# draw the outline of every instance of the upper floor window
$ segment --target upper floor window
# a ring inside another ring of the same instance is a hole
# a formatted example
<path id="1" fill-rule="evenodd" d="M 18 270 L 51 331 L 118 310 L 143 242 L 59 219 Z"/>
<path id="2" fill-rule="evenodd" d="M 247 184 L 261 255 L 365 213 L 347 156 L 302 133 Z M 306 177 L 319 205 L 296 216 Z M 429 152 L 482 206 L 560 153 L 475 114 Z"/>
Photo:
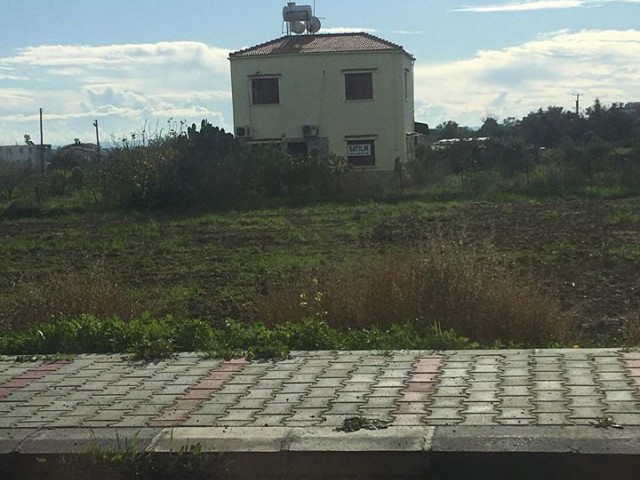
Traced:
<path id="1" fill-rule="evenodd" d="M 279 79 L 276 77 L 269 77 L 265 78 L 251 78 L 252 86 L 252 103 L 255 105 L 279 104 Z"/>
<path id="2" fill-rule="evenodd" d="M 356 73 L 345 73 L 345 96 L 346 100 L 364 100 L 373 99 L 373 80 L 371 72 L 360 72 Z"/>
<path id="3" fill-rule="evenodd" d="M 409 70 L 405 69 L 404 74 L 404 87 L 405 101 L 409 101 Z"/>

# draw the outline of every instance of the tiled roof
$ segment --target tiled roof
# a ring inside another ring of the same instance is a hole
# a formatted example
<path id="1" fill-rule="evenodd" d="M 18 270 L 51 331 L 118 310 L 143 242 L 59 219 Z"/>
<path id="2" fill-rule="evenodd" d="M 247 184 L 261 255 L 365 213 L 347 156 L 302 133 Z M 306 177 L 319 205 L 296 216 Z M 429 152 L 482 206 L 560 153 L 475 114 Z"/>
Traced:
<path id="1" fill-rule="evenodd" d="M 324 34 L 306 35 L 296 35 L 286 36 L 258 45 L 231 53 L 230 58 L 276 55 L 326 53 L 345 52 L 360 52 L 394 50 L 401 51 L 408 55 L 401 46 L 367 33 Z"/>

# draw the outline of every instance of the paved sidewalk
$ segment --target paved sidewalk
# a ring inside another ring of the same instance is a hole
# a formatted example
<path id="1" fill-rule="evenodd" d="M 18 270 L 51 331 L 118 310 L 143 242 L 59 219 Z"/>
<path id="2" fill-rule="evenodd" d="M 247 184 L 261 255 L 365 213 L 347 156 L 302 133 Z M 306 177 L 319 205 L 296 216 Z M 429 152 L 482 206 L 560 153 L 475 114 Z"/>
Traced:
<path id="1" fill-rule="evenodd" d="M 561 349 L 555 350 L 419 351 L 369 352 L 294 352 L 289 359 L 276 362 L 205 359 L 199 354 L 184 354 L 155 363 L 134 363 L 115 355 L 82 355 L 71 361 L 17 363 L 9 356 L 0 361 L 0 454 L 51 454 L 86 451 L 93 440 L 103 445 L 114 440 L 134 436 L 148 448 L 166 452 L 187 444 L 201 443 L 207 452 L 396 452 L 430 454 L 441 452 L 488 453 L 581 453 L 587 455 L 617 455 L 627 459 L 640 457 L 640 353 L 611 349 Z M 379 430 L 339 431 L 352 417 L 381 421 L 387 427 Z M 413 463 L 402 460 L 401 465 L 414 469 Z"/>

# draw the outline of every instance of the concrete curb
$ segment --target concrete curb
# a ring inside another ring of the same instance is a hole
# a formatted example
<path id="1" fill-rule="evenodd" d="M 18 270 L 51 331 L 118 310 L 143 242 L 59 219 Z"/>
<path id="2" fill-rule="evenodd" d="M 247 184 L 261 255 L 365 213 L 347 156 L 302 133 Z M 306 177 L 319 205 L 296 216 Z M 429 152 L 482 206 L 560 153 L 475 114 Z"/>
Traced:
<path id="1" fill-rule="evenodd" d="M 71 478 L 54 468 L 64 456 L 88 454 L 92 449 L 125 450 L 133 441 L 136 449 L 150 451 L 160 456 L 187 450 L 197 444 L 206 458 L 213 458 L 216 468 L 224 468 L 225 478 L 360 478 L 364 479 L 417 478 L 463 479 L 468 478 L 540 478 L 541 471 L 551 470 L 545 478 L 579 478 L 573 475 L 580 471 L 580 478 L 636 478 L 640 462 L 640 428 L 611 429 L 576 427 L 497 427 L 493 426 L 417 427 L 392 426 L 386 429 L 372 431 L 340 432 L 332 428 L 187 427 L 155 429 L 103 428 L 94 430 L 85 428 L 0 431 L 0 471 L 4 478 Z M 46 476 L 37 469 L 44 458 L 51 467 Z"/>
<path id="2" fill-rule="evenodd" d="M 120 450 L 133 443 L 137 449 L 163 453 L 169 453 L 198 444 L 203 453 L 349 452 L 410 452 L 433 453 L 465 452 L 470 453 L 527 453 L 605 455 L 640 455 L 640 426 L 617 429 L 574 427 L 504 427 L 486 426 L 418 427 L 394 426 L 378 430 L 362 430 L 347 433 L 326 427 L 305 428 L 269 427 L 181 427 L 160 429 L 102 428 L 94 430 L 85 428 L 25 430 L 0 430 L 0 454 L 40 455 L 85 453 L 94 448 Z"/>
<path id="3" fill-rule="evenodd" d="M 630 427 L 622 429 L 577 427 L 567 426 L 560 427 L 555 426 L 516 427 L 508 426 L 459 426 L 455 427 L 437 427 L 433 437 L 431 448 L 432 452 L 512 453 L 582 454 L 631 455 L 640 455 L 640 427 Z"/>

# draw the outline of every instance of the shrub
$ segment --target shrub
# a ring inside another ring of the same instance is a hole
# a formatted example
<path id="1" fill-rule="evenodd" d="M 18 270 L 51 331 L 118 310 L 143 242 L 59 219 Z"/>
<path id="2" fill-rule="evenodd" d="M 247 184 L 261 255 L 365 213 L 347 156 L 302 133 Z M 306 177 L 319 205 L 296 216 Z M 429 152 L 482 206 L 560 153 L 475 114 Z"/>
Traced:
<path id="1" fill-rule="evenodd" d="M 442 333 L 452 329 L 457 333 L 487 344 L 495 342 L 539 346 L 549 342 L 566 340 L 572 325 L 572 316 L 561 309 L 559 303 L 535 279 L 519 276 L 506 265 L 469 248 L 440 240 L 429 242 L 416 254 L 401 258 L 390 255 L 369 259 L 366 263 L 330 268 L 299 279 L 287 285 L 276 286 L 255 300 L 256 316 L 269 323 L 292 322 L 310 316 L 322 316 L 333 327 L 394 329 L 394 324 L 412 322 L 422 331 L 436 324 Z"/>
<path id="2" fill-rule="evenodd" d="M 39 206 L 35 203 L 31 201 L 23 200 L 15 200 L 10 203 L 7 207 L 4 212 L 4 216 L 8 219 L 16 219 L 34 217 L 39 217 L 42 215 L 42 211 Z"/>

